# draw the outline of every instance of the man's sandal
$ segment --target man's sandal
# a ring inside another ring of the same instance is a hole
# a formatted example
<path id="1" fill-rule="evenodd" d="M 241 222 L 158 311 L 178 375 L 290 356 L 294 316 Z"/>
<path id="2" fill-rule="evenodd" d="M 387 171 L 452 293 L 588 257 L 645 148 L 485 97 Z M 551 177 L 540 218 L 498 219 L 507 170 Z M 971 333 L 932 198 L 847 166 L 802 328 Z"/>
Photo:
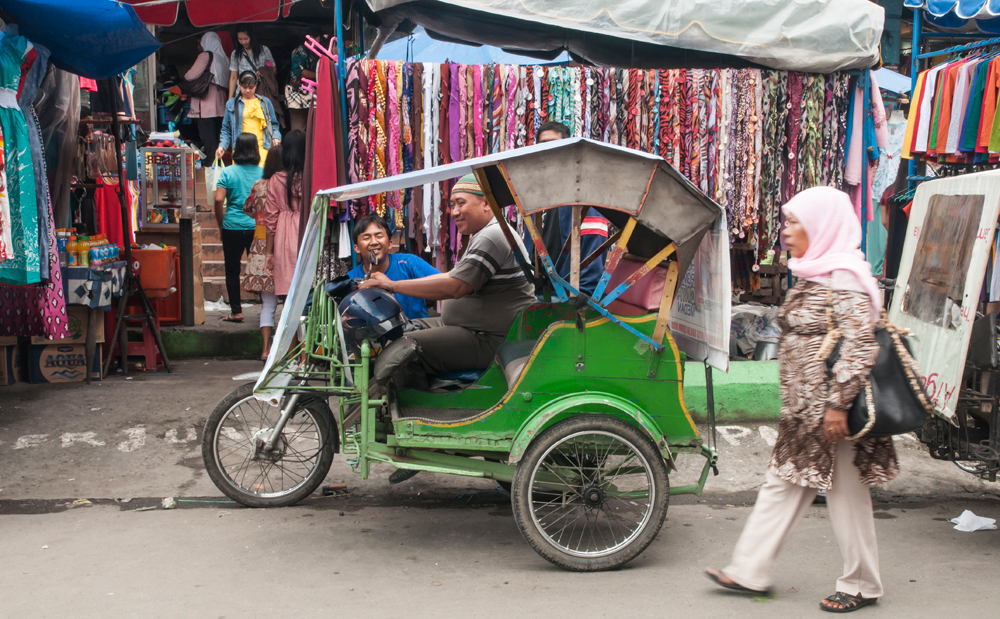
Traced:
<path id="1" fill-rule="evenodd" d="M 711 580 L 720 586 L 737 592 L 757 596 L 770 596 L 771 589 L 760 590 L 756 590 L 741 586 L 730 579 L 726 578 L 729 582 L 723 581 L 724 575 L 720 570 L 709 569 L 705 571 L 705 575 Z"/>
<path id="2" fill-rule="evenodd" d="M 838 592 L 828 597 L 823 601 L 839 604 L 840 608 L 833 607 L 820 602 L 820 608 L 825 611 L 835 613 L 843 613 L 852 612 L 866 606 L 872 605 L 878 602 L 878 598 L 865 598 L 859 595 L 855 596 L 841 592 Z"/>

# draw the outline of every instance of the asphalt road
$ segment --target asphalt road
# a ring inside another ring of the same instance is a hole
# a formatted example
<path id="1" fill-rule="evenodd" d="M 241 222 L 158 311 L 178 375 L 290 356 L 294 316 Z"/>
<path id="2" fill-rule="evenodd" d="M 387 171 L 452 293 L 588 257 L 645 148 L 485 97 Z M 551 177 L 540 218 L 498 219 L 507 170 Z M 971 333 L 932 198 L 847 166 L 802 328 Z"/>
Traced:
<path id="1" fill-rule="evenodd" d="M 385 483 L 389 467 L 377 467 L 371 480 L 360 481 L 338 457 L 326 483 L 348 483 L 349 494 L 340 498 L 313 497 L 290 509 L 250 510 L 225 501 L 203 472 L 198 441 L 203 421 L 216 402 L 238 383 L 231 376 L 260 368 L 258 363 L 207 360 L 179 363 L 179 375 L 108 380 L 88 389 L 77 385 L 5 388 L 0 397 L 0 617 L 433 617 L 625 617 L 629 616 L 792 617 L 819 615 L 818 600 L 832 592 L 841 562 L 823 506 L 814 507 L 788 543 L 775 569 L 777 596 L 767 600 L 747 599 L 715 588 L 701 575 L 704 567 L 725 565 L 762 479 L 774 427 L 764 425 L 729 426 L 720 431 L 721 475 L 710 480 L 704 497 L 673 497 L 664 529 L 645 553 L 621 571 L 593 574 L 568 573 L 546 563 L 521 539 L 507 499 L 489 481 L 427 474 L 395 487 Z M 914 439 L 897 440 L 904 475 L 874 495 L 886 598 L 864 615 L 890 617 L 994 616 L 1000 606 L 995 567 L 1000 564 L 1000 530 L 961 534 L 946 521 L 966 509 L 1000 520 L 1000 484 L 981 483 L 949 464 L 931 460 Z M 677 485 L 694 475 L 694 461 L 671 479 Z M 164 496 L 178 499 L 176 510 L 157 508 Z"/>

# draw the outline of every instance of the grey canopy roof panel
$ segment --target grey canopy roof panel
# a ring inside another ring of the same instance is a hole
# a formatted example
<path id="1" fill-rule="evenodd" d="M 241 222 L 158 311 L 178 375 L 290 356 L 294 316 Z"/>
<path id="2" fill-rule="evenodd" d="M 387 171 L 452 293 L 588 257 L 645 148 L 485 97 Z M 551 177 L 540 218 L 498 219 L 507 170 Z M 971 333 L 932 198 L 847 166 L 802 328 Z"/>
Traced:
<path id="1" fill-rule="evenodd" d="M 650 68 L 758 65 L 775 69 L 827 73 L 839 70 L 871 67 L 877 63 L 885 10 L 868 0 L 614 0 L 366 0 L 381 30 L 393 29 L 406 24 L 420 24 L 433 36 L 514 50 L 551 52 L 563 49 L 595 65 Z"/>
<path id="2" fill-rule="evenodd" d="M 682 274 L 686 271 L 704 235 L 723 215 L 722 209 L 663 159 L 657 156 L 584 138 L 573 138 L 532 146 L 319 192 L 335 202 L 452 179 L 482 169 L 488 180 L 491 191 L 501 206 L 513 205 L 517 199 L 527 215 L 558 206 L 579 204 L 595 207 L 616 226 L 623 227 L 631 215 L 639 224 L 628 245 L 629 253 L 648 258 L 671 242 L 676 243 Z"/>

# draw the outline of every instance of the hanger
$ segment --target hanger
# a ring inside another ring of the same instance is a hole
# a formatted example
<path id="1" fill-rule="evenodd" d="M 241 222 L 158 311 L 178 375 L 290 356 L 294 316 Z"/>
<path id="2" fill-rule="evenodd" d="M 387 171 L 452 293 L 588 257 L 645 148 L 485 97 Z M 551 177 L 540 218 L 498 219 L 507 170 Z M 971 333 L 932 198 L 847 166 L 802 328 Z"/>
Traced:
<path id="1" fill-rule="evenodd" d="M 332 53 L 333 46 L 336 44 L 336 37 L 331 37 L 331 42 L 329 48 L 325 48 L 314 38 L 310 35 L 307 35 L 304 45 L 311 51 L 321 57 L 325 56 L 335 63 L 337 62 L 337 56 Z"/>

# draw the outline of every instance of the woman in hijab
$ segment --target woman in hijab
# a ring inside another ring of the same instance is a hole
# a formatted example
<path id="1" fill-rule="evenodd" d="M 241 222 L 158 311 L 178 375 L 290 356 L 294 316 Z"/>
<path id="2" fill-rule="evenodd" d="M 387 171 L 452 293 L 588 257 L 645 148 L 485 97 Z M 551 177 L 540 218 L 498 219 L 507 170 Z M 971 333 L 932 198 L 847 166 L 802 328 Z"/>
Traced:
<path id="1" fill-rule="evenodd" d="M 227 90 L 230 78 L 229 64 L 219 36 L 214 32 L 207 32 L 201 38 L 199 45 L 200 53 L 192 66 L 184 76 L 185 80 L 194 80 L 203 74 L 207 69 L 211 71 L 212 82 L 207 93 L 201 98 L 191 97 L 189 117 L 196 119 L 199 134 L 206 156 L 211 156 L 217 149 L 225 110 Z"/>
<path id="2" fill-rule="evenodd" d="M 763 487 L 732 556 L 731 564 L 723 570 L 708 569 L 706 574 L 719 585 L 748 594 L 766 595 L 772 586 L 771 567 L 788 534 L 809 509 L 818 490 L 825 490 L 830 519 L 844 560 L 844 573 L 836 584 L 836 593 L 820 602 L 822 611 L 850 612 L 876 602 L 883 595 L 869 486 L 889 481 L 898 475 L 898 466 L 891 438 L 850 439 L 846 414 L 875 362 L 878 350 L 873 331 L 881 311 L 880 293 L 860 249 L 861 227 L 848 195 L 831 187 L 817 187 L 799 193 L 782 208 L 786 220 L 781 237 L 793 257 L 788 266 L 799 279 L 780 308 L 778 319 L 782 331 L 779 353 L 782 408 L 778 434 Z M 834 343 L 827 311 L 832 310 L 831 320 L 841 337 L 841 354 L 828 380 L 826 360 Z"/>

